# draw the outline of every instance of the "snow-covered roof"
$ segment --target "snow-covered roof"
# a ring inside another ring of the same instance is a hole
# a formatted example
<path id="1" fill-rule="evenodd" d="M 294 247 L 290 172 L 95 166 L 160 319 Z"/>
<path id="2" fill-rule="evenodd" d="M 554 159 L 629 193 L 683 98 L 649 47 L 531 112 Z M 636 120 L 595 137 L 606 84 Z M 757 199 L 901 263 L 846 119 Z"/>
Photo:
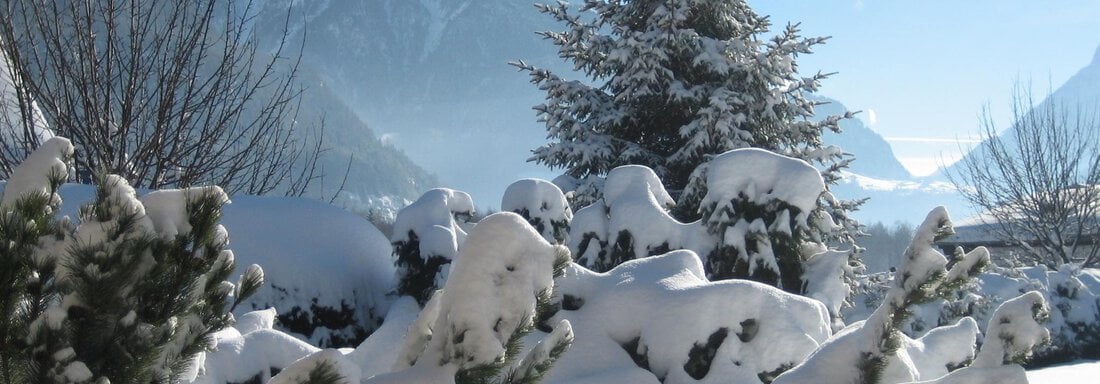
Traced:
<path id="1" fill-rule="evenodd" d="M 997 210 L 1005 210 L 1009 209 L 1007 205 L 1003 205 L 994 209 L 971 216 L 957 222 L 954 228 L 954 235 L 937 243 L 944 245 L 1001 245 L 1007 243 L 999 216 L 1003 217 L 1003 214 L 998 214 Z M 1010 224 L 1008 230 L 1013 231 L 1015 238 L 1031 241 L 1036 240 L 1022 224 L 1024 218 L 1020 218 Z M 1093 217 L 1086 222 L 1086 231 L 1083 235 L 1087 236 L 1100 234 L 1100 217 Z M 1089 187 L 1094 193 L 1100 186 L 1094 185 L 1090 186 L 1078 186 L 1065 189 L 1068 191 L 1077 192 Z M 1070 198 L 1071 202 L 1076 198 Z M 1093 231 L 1088 231 L 1089 227 Z"/>

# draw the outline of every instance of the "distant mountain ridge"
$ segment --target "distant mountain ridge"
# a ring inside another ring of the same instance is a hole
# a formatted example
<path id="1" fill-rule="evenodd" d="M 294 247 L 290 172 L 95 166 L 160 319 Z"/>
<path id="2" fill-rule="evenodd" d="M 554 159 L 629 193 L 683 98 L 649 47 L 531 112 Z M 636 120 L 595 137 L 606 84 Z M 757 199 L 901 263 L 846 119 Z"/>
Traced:
<path id="1" fill-rule="evenodd" d="M 851 164 L 849 171 L 862 175 L 881 179 L 902 180 L 910 180 L 912 176 L 897 159 L 888 142 L 880 135 L 867 126 L 858 118 L 853 118 L 840 121 L 841 133 L 826 131 L 822 138 L 825 144 L 838 146 L 846 152 L 854 154 L 856 159 Z M 844 114 L 848 109 L 840 101 L 824 98 L 825 104 L 820 105 L 815 108 L 815 115 L 819 117 Z"/>
<path id="2" fill-rule="evenodd" d="M 1031 90 L 1036 100 L 1043 99 L 1035 108 L 1049 108 L 1054 101 L 1058 102 L 1061 107 L 1066 107 L 1071 114 L 1077 108 L 1082 108 L 1082 112 L 1100 117 L 1100 47 L 1098 47 L 1091 62 L 1079 71 L 1049 95 L 1044 95 L 1042 86 Z M 946 174 L 959 174 L 966 159 L 975 156 L 980 156 L 982 145 L 978 145 L 961 160 L 950 166 L 939 170 L 931 177 L 939 179 L 946 179 Z M 999 135 L 1008 143 L 1012 142 L 1012 128 L 1007 128 Z"/>

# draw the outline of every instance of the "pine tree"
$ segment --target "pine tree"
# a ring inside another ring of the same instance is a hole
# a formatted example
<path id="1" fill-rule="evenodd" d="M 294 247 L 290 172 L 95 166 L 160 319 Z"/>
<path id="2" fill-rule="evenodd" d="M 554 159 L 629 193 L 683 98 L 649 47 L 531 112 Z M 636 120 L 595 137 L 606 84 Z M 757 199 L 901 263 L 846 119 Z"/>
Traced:
<path id="1" fill-rule="evenodd" d="M 66 139 L 56 138 L 37 150 L 16 171 L 6 185 L 0 227 L 0 239 L 11 241 L 13 252 L 0 254 L 5 267 L 2 279 L 15 289 L 1 297 L 3 328 L 0 338 L 0 383 L 75 383 L 106 380 L 122 383 L 176 382 L 195 362 L 195 358 L 209 347 L 212 334 L 232 323 L 231 309 L 256 291 L 264 279 L 260 267 L 251 265 L 234 285 L 226 281 L 235 268 L 232 252 L 226 249 L 228 234 L 219 223 L 221 208 L 229 199 L 218 186 L 149 192 L 141 201 L 126 181 L 115 174 L 99 177 L 95 201 L 81 208 L 79 225 L 73 230 L 64 219 L 58 224 L 51 217 L 61 203 L 55 192 L 67 175 L 65 163 L 73 148 Z"/>
<path id="2" fill-rule="evenodd" d="M 550 71 L 519 62 L 512 64 L 529 73 L 532 81 L 548 94 L 546 102 L 535 107 L 540 121 L 545 122 L 551 142 L 535 150 L 531 160 L 555 168 L 563 168 L 568 175 L 581 179 L 601 176 L 619 165 L 638 164 L 653 168 L 679 202 L 675 216 L 685 221 L 697 218 L 701 198 L 705 193 L 703 165 L 712 155 L 743 147 L 762 148 L 819 165 L 828 184 L 836 183 L 839 171 L 849 161 L 837 147 L 824 147 L 821 138 L 823 130 L 839 131 L 838 121 L 851 115 L 814 118 L 815 102 L 810 97 L 828 75 L 799 76 L 796 58 L 827 40 L 821 37 L 803 38 L 794 24 L 768 40 L 771 25 L 767 17 L 755 14 L 743 0 L 608 1 L 588 0 L 577 10 L 571 10 L 566 3 L 537 6 L 566 26 L 566 31 L 541 33 L 558 47 L 560 55 L 589 77 L 589 81 L 567 80 Z M 846 212 L 856 204 L 823 199 L 820 203 L 833 217 L 849 224 Z"/>
<path id="3" fill-rule="evenodd" d="M 51 308 L 59 300 L 59 293 L 53 289 L 58 262 L 57 250 L 63 250 L 68 227 L 67 223 L 56 221 L 53 214 L 61 205 L 58 189 L 68 176 L 68 164 L 73 152 L 73 145 L 64 138 L 54 138 L 45 143 L 22 164 L 14 169 L 4 188 L 3 198 L 0 202 L 0 243 L 7 245 L 0 248 L 0 291 L 0 384 L 65 382 L 63 372 L 82 373 L 88 371 L 83 363 L 74 361 L 72 353 L 63 339 L 49 331 L 64 316 Z"/>

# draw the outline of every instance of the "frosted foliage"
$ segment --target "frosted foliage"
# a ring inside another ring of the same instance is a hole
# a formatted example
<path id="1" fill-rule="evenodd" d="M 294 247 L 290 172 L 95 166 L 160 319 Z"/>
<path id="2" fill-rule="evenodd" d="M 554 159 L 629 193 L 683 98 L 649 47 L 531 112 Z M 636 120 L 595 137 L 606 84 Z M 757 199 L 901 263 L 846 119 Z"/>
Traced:
<path id="1" fill-rule="evenodd" d="M 902 335 L 897 353 L 886 356 L 884 368 L 878 384 L 903 383 L 939 378 L 948 372 L 946 367 L 963 364 L 974 356 L 974 345 L 977 335 L 977 327 L 974 321 L 968 318 L 953 325 L 936 328 L 920 339 L 912 339 Z M 826 383 L 868 383 L 861 376 L 858 367 L 862 362 L 861 356 L 867 349 L 867 340 L 874 338 L 873 334 L 880 330 L 867 327 L 865 322 L 856 322 L 836 334 L 804 362 L 775 379 L 774 384 L 819 382 Z M 844 370 L 837 367 L 851 367 Z"/>
<path id="2" fill-rule="evenodd" d="M 707 192 L 700 205 L 705 207 L 717 203 L 714 213 L 722 213 L 731 201 L 739 199 L 742 195 L 750 202 L 760 205 L 766 205 L 776 200 L 784 202 L 799 209 L 798 224 L 805 226 L 808 215 L 816 206 L 817 200 L 825 190 L 825 185 L 820 173 L 812 166 L 804 161 L 755 148 L 748 148 L 729 151 L 719 155 L 710 161 L 706 178 Z M 785 232 L 790 233 L 790 229 L 786 227 Z M 716 221 L 713 217 L 707 221 Z"/>
<path id="3" fill-rule="evenodd" d="M 229 203 L 228 195 L 218 186 L 204 186 L 180 189 L 166 189 L 153 191 L 141 197 L 141 201 L 146 208 L 146 214 L 152 222 L 157 234 L 163 238 L 171 238 L 188 235 L 192 229 L 188 221 L 188 203 L 207 196 L 213 197 L 220 206 Z"/>
<path id="4" fill-rule="evenodd" d="M 594 203 L 578 210 L 570 223 L 570 233 L 567 244 L 578 262 L 582 260 L 590 260 L 594 261 L 599 257 L 599 253 L 604 245 L 609 239 L 607 209 L 602 200 L 598 200 Z M 591 267 L 586 261 L 584 265 Z"/>
<path id="5" fill-rule="evenodd" d="M 432 255 L 441 256 L 449 259 L 453 259 L 462 243 L 465 241 L 466 233 L 455 220 L 455 215 L 470 215 L 474 213 L 474 205 L 471 198 L 467 193 L 445 188 L 436 188 L 426 192 L 416 201 L 399 211 L 395 219 L 392 242 L 409 241 L 408 235 L 410 231 L 416 234 L 420 239 L 420 252 L 423 258 Z"/>
<path id="6" fill-rule="evenodd" d="M 104 205 L 107 209 L 110 220 L 104 221 L 99 221 L 94 217 L 82 218 L 80 225 L 76 228 L 75 237 L 78 244 L 88 244 L 105 243 L 116 244 L 129 238 L 134 238 L 155 233 L 154 225 L 147 215 L 147 209 L 138 198 L 135 190 L 122 177 L 115 175 L 107 175 L 102 186 L 104 190 L 100 198 L 105 200 Z M 111 231 L 117 230 L 117 220 L 124 217 L 131 217 L 135 219 L 132 231 L 125 233 L 125 237 L 120 239 L 113 239 L 109 238 Z"/>
<path id="7" fill-rule="evenodd" d="M 62 183 L 68 175 L 68 166 L 65 161 L 73 155 L 74 147 L 68 139 L 60 137 L 53 137 L 43 143 L 13 170 L 4 187 L 3 196 L 0 200 L 0 204 L 11 207 L 20 198 L 32 194 L 46 195 L 51 192 L 50 185 L 50 177 L 60 177 Z M 60 204 L 60 196 L 50 196 L 51 204 Z"/>
<path id="8" fill-rule="evenodd" d="M 569 224 L 573 217 L 573 213 L 565 196 L 560 188 L 549 181 L 538 179 L 523 179 L 510 184 L 505 191 L 501 205 L 501 210 L 519 213 L 525 216 L 532 225 L 536 227 L 547 241 L 561 243 L 566 240 Z"/>
<path id="9" fill-rule="evenodd" d="M 833 337 L 805 361 L 778 377 L 775 384 L 817 381 L 836 383 L 860 383 L 864 382 L 895 383 L 937 379 L 947 374 L 946 367 L 963 365 L 974 356 L 974 344 L 978 330 L 976 322 L 970 318 L 963 318 L 953 326 L 934 328 L 919 339 L 908 338 L 898 327 L 910 315 L 915 305 L 938 298 L 947 297 L 990 262 L 988 253 L 983 247 L 966 254 L 947 271 L 947 260 L 934 246 L 935 241 L 951 233 L 951 223 L 945 209 L 938 207 L 931 212 L 917 230 L 911 244 L 906 250 L 896 278 L 880 305 L 866 321 L 853 323 Z M 840 366 L 856 368 L 848 370 L 836 370 Z"/>
<path id="10" fill-rule="evenodd" d="M 551 333 L 537 343 L 525 357 L 525 358 L 516 365 L 515 369 L 518 378 L 529 378 L 538 376 L 538 364 L 551 359 L 552 349 L 559 345 L 571 343 L 574 339 L 574 335 L 571 324 L 568 320 L 561 319 L 554 327 Z"/>
<path id="11" fill-rule="evenodd" d="M 808 243 L 803 246 L 802 254 L 810 255 L 805 264 L 803 279 L 806 283 L 805 295 L 823 302 L 829 309 L 831 314 L 839 314 L 850 293 L 850 287 L 844 283 L 844 274 L 849 272 L 851 268 L 848 264 L 849 260 L 849 253 L 826 249 L 822 244 Z"/>
<path id="12" fill-rule="evenodd" d="M 556 366 L 569 368 L 552 370 L 545 383 L 601 382 L 655 382 L 673 383 L 722 382 L 760 383 L 759 374 L 774 371 L 802 360 L 830 335 L 827 310 L 820 302 L 787 293 L 767 285 L 746 281 L 709 282 L 705 277 L 698 256 L 690 251 L 683 250 L 626 262 L 606 273 L 596 273 L 574 264 L 567 268 L 556 289 L 566 300 L 554 319 L 570 321 L 577 340 L 559 360 Z M 711 358 L 703 359 L 710 368 L 704 372 L 686 370 L 693 348 L 704 346 L 716 333 L 726 333 L 713 348 Z M 639 367 L 631 357 L 631 353 L 643 356 L 648 363 L 648 371 Z"/>
<path id="13" fill-rule="evenodd" d="M 553 287 L 553 265 L 559 254 L 565 251 L 548 243 L 519 215 L 507 211 L 485 217 L 473 230 L 460 254 L 442 291 L 439 314 L 433 326 L 432 338 L 418 364 L 455 364 L 462 369 L 496 362 L 504 353 L 505 344 L 515 330 L 534 317 L 537 294 Z"/>
<path id="14" fill-rule="evenodd" d="M 981 351 L 973 363 L 973 367 L 986 368 L 995 367 L 1004 363 L 1019 361 L 1030 354 L 1031 350 L 1038 345 L 1049 341 L 1050 335 L 1048 330 L 1037 321 L 1045 318 L 1049 312 L 1044 297 L 1038 292 L 1032 291 L 1002 303 L 993 314 L 986 332 L 987 335 Z"/>
<path id="15" fill-rule="evenodd" d="M 660 191 L 664 196 L 653 195 L 650 184 L 635 183 L 625 188 L 610 201 L 605 200 L 609 207 L 609 227 L 610 243 L 615 244 L 625 231 L 630 234 L 633 244 L 633 259 L 649 256 L 651 252 L 665 246 L 669 249 L 677 249 L 692 248 L 697 250 L 707 242 L 700 240 L 706 230 L 696 223 L 681 223 L 670 215 L 663 200 L 668 197 L 661 187 Z"/>

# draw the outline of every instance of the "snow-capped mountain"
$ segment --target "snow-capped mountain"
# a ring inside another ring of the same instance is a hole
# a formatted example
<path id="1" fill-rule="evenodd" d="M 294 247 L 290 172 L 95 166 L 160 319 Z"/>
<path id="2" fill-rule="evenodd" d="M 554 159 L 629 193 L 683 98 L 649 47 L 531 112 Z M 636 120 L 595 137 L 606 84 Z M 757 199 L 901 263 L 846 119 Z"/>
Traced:
<path id="1" fill-rule="evenodd" d="M 1097 107 L 1100 103 L 1100 47 L 1098 47 L 1090 64 L 1081 69 L 1061 86 L 1048 95 L 1044 94 L 1044 90 L 1039 86 L 1030 90 L 1036 101 L 1042 100 L 1035 108 L 1050 108 L 1053 102 L 1057 102 L 1057 108 L 1064 108 L 1067 113 L 1073 114 L 1079 110 L 1083 118 L 1092 118 L 1100 111 Z M 958 174 L 966 159 L 980 154 L 980 144 L 963 159 L 945 169 L 941 169 L 931 177 L 945 179 L 947 174 Z M 1000 135 L 1010 146 L 1013 141 L 1011 129 L 1004 129 Z M 1028 95 L 1020 95 L 1024 98 Z M 1075 118 L 1071 114 L 1070 119 Z M 1030 91 L 1025 88 L 1024 92 Z"/>
<path id="2" fill-rule="evenodd" d="M 964 217 L 969 215 L 970 209 L 956 192 L 954 186 L 948 181 L 939 179 L 919 178 L 912 176 L 897 159 L 888 142 L 857 118 L 841 121 L 842 133 L 825 132 L 822 139 L 828 144 L 840 146 L 845 152 L 855 155 L 855 159 L 843 174 L 843 178 L 831 191 L 840 198 L 852 199 L 865 197 L 869 198 L 853 216 L 865 224 L 880 222 L 891 224 L 898 221 L 913 223 L 920 222 L 931 209 L 941 205 L 946 206 L 953 215 Z M 818 116 L 839 115 L 847 109 L 840 101 L 828 100 L 828 104 L 821 105 L 815 111 Z"/>

